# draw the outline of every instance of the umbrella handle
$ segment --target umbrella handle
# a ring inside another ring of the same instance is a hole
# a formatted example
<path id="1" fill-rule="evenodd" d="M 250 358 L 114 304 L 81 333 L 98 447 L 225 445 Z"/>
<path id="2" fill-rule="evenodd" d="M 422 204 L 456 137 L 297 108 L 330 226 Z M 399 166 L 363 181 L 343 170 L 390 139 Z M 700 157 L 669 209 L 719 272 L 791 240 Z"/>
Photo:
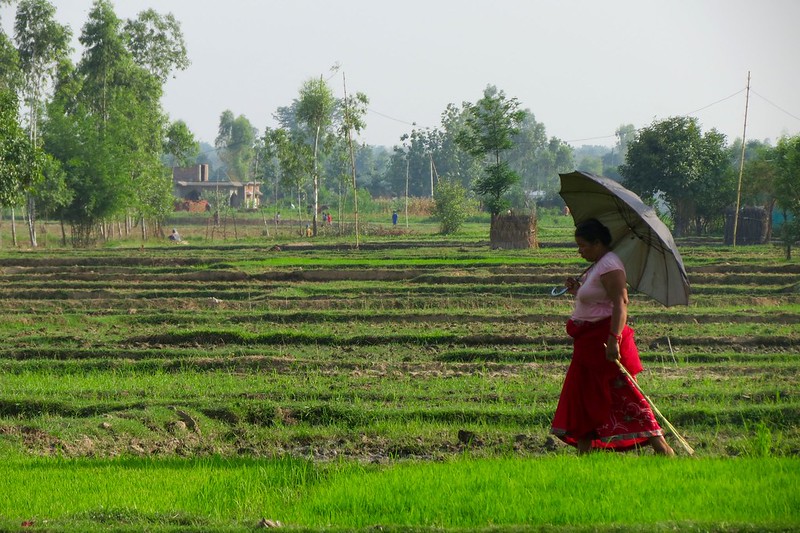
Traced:
<path id="1" fill-rule="evenodd" d="M 550 295 L 554 297 L 562 296 L 563 294 L 567 293 L 569 289 L 565 286 L 558 286 L 551 289 Z M 574 278 L 577 281 L 581 280 L 585 276 L 588 271 L 593 265 L 592 264 L 584 270 L 580 275 Z"/>

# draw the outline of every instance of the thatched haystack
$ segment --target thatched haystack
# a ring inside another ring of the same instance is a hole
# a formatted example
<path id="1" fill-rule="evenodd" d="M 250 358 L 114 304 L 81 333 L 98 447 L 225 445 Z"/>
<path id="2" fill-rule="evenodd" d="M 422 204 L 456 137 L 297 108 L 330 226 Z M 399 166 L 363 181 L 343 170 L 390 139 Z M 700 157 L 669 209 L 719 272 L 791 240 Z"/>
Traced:
<path id="1" fill-rule="evenodd" d="M 517 249 L 538 248 L 537 223 L 535 214 L 518 215 L 510 214 L 505 215 L 493 215 L 491 222 L 490 235 L 490 241 L 492 248 L 511 249 Z"/>

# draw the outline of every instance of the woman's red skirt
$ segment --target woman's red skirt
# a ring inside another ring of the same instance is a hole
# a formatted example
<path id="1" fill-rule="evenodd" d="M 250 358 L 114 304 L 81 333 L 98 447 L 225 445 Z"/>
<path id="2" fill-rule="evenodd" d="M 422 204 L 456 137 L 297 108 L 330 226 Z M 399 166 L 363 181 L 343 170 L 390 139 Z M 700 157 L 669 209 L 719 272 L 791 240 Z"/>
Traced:
<path id="1" fill-rule="evenodd" d="M 568 444 L 576 447 L 578 439 L 587 438 L 591 439 L 592 448 L 610 449 L 620 451 L 631 449 L 646 442 L 650 437 L 663 435 L 663 431 L 658 424 L 646 400 L 631 384 L 615 363 L 607 360 L 605 354 L 610 328 L 610 318 L 596 322 L 585 322 L 578 324 L 570 320 L 567 324 L 567 332 L 573 339 L 573 357 L 567 372 L 551 428 L 552 433 Z M 639 354 L 633 338 L 634 331 L 626 325 L 623 331 L 620 345 L 621 363 L 634 376 L 642 370 Z"/>

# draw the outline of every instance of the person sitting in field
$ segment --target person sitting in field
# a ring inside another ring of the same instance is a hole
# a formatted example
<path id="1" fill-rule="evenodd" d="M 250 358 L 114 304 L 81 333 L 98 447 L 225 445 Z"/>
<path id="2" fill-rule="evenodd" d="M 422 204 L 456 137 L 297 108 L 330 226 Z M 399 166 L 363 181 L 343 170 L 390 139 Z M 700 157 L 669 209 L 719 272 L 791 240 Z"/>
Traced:
<path id="1" fill-rule="evenodd" d="M 181 237 L 175 228 L 173 228 L 171 233 L 168 238 L 172 241 L 176 242 L 180 242 L 182 240 Z"/>

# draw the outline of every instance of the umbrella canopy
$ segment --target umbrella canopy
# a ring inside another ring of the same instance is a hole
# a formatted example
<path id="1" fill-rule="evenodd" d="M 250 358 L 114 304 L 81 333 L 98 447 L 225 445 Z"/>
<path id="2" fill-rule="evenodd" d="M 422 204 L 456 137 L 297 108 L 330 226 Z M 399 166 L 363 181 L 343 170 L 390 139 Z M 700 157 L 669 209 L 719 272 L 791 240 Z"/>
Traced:
<path id="1" fill-rule="evenodd" d="M 568 206 L 576 224 L 588 219 L 595 218 L 609 228 L 612 238 L 611 249 L 618 255 L 625 265 L 628 284 L 634 289 L 650 296 L 666 306 L 688 304 L 689 283 L 683 262 L 670 232 L 651 207 L 644 204 L 640 197 L 613 180 L 585 172 L 578 171 L 560 175 L 561 184 L 560 194 Z"/>

